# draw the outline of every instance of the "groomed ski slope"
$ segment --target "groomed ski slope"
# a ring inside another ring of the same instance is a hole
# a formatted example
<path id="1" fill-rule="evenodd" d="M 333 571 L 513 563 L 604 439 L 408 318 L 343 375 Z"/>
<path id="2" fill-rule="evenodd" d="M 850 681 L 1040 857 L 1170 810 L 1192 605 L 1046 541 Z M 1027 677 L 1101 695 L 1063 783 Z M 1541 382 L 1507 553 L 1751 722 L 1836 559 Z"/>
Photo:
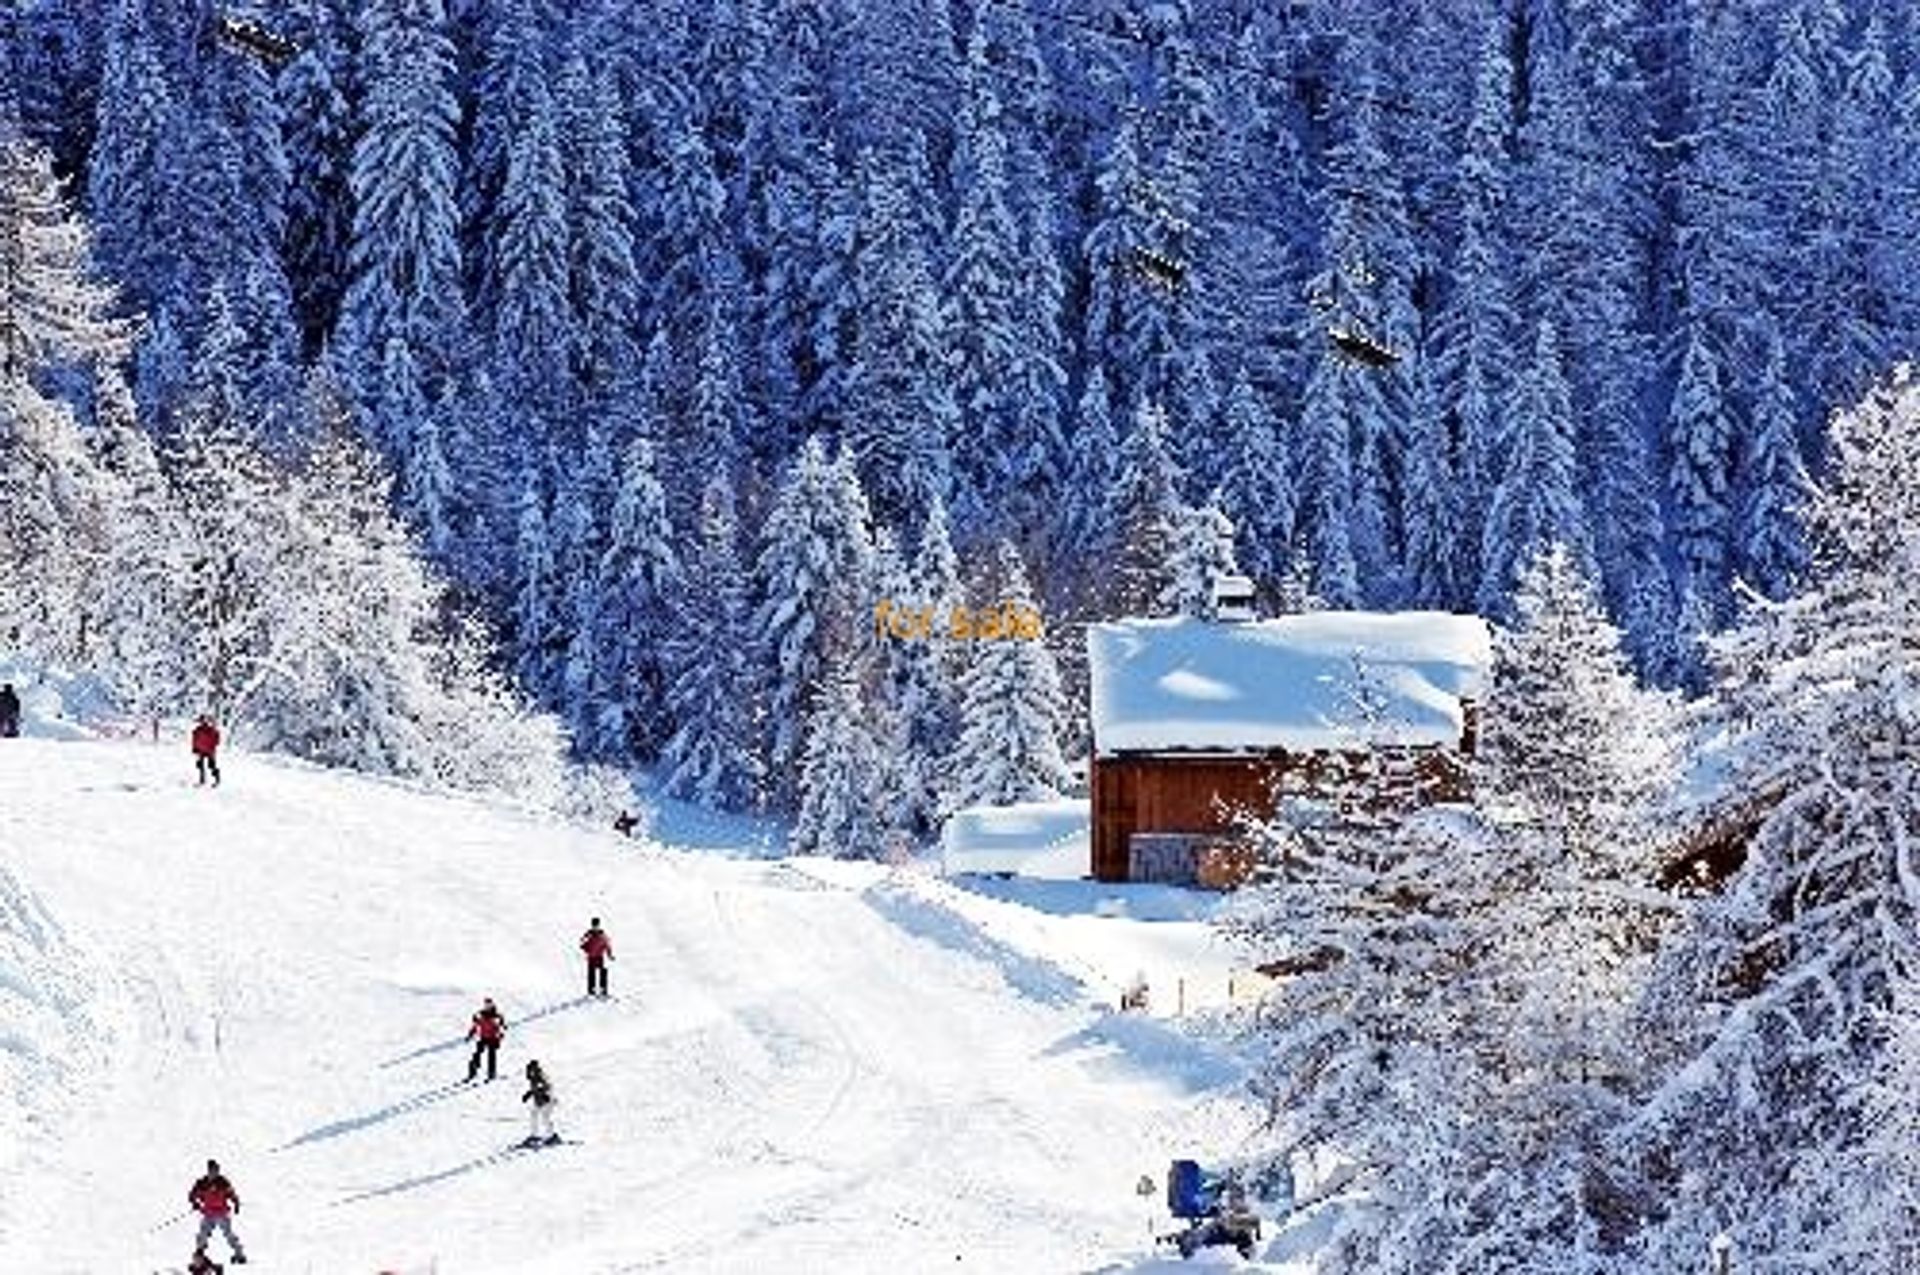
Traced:
<path id="1" fill-rule="evenodd" d="M 1022 953 L 947 906 L 943 882 L 866 865 L 786 864 L 672 850 L 472 801 L 239 753 L 225 758 L 225 788 L 196 790 L 183 748 L 121 742 L 0 741 L 0 1271 L 31 1275 L 179 1269 L 191 1250 L 184 1192 L 209 1155 L 220 1159 L 245 1201 L 237 1224 L 258 1272 L 368 1273 L 1077 1271 L 1151 1268 L 1147 1208 L 1132 1188 L 1174 1154 L 1231 1145 L 1247 1125 L 1231 1072 L 1155 1025 L 1112 1021 L 1063 965 Z M 529 1056 L 543 1060 L 559 1093 L 558 1128 L 577 1143 L 535 1152 L 509 1150 L 526 1129 L 519 1074 Z M 467 1016 L 489 994 L 512 1022 L 497 1083 L 463 1085 Z M 591 914 L 603 916 L 616 944 L 612 1003 L 585 1002 L 576 941 Z"/>

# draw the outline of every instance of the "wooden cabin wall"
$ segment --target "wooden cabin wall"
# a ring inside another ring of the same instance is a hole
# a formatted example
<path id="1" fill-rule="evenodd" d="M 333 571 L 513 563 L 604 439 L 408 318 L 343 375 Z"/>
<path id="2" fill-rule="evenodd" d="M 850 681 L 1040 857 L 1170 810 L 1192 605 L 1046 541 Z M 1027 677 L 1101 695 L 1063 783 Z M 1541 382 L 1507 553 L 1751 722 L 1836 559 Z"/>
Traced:
<path id="1" fill-rule="evenodd" d="M 1402 804 L 1462 800 L 1468 796 L 1466 769 L 1455 750 L 1421 746 L 1377 752 L 1275 752 L 1250 756 L 1152 754 L 1093 757 L 1090 770 L 1092 872 L 1097 881 L 1124 882 L 1130 878 L 1129 836 L 1136 832 L 1225 832 L 1232 827 L 1231 810 L 1248 809 L 1263 817 L 1271 813 L 1275 790 L 1334 797 L 1356 785 L 1394 794 Z M 1399 773 L 1399 783 L 1380 788 L 1380 765 Z"/>

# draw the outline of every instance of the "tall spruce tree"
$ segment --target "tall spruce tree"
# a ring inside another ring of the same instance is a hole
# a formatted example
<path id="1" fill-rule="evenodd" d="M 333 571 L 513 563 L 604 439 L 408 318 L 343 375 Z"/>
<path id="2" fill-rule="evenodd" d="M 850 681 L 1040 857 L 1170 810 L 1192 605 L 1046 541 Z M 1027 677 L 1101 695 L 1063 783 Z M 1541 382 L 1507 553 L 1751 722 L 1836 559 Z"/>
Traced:
<path id="1" fill-rule="evenodd" d="M 723 809 L 745 809 L 759 800 L 764 777 L 756 725 L 759 687 L 751 637 L 748 581 L 739 559 L 738 532 L 731 491 L 723 478 L 710 479 L 700 513 L 697 544 L 674 594 L 674 625 L 666 648 L 671 678 L 666 695 L 675 729 L 661 752 L 664 791 Z"/>
<path id="2" fill-rule="evenodd" d="M 1045 641 L 1030 637 L 1012 636 L 978 641 L 961 683 L 962 724 L 947 794 L 948 808 L 1051 799 L 1064 791 L 1069 780 L 1058 742 L 1065 715 L 1057 668 Z M 1004 541 L 997 547 L 988 604 L 1032 611 L 1035 603 L 1019 555 Z"/>
<path id="3" fill-rule="evenodd" d="M 441 0 L 373 0 L 360 10 L 358 134 L 349 181 L 355 208 L 347 290 L 341 320 L 344 355 L 337 364 L 361 377 L 381 366 L 380 354 L 393 337 L 404 341 L 421 372 L 429 402 L 437 402 L 462 338 L 463 318 L 457 209 L 455 205 L 457 104 L 453 94 L 454 54 L 444 28 Z M 367 427 L 391 457 L 397 444 L 377 415 Z"/>

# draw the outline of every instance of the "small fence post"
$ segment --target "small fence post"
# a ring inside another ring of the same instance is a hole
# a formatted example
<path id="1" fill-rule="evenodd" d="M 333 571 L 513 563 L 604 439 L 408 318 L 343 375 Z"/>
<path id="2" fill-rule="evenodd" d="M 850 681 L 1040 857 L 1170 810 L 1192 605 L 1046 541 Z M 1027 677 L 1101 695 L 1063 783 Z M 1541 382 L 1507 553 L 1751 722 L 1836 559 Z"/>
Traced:
<path id="1" fill-rule="evenodd" d="M 1177 978 L 1177 1004 L 1176 1017 L 1184 1017 L 1185 1007 L 1185 983 L 1184 976 Z"/>
<path id="2" fill-rule="evenodd" d="M 1734 1244 L 1730 1235 L 1723 1232 L 1714 1237 L 1709 1245 L 1712 1262 L 1711 1269 L 1713 1275 L 1732 1275 L 1732 1257 Z"/>

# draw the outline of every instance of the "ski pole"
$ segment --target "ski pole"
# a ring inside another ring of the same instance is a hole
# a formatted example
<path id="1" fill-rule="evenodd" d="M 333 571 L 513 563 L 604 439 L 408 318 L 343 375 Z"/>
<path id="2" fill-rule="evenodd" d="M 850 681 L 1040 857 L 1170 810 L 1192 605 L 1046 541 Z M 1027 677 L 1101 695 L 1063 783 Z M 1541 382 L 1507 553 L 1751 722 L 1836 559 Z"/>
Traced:
<path id="1" fill-rule="evenodd" d="M 180 1211 L 149 1228 L 145 1233 L 153 1234 L 187 1218 L 192 1212 L 191 1208 Z"/>

